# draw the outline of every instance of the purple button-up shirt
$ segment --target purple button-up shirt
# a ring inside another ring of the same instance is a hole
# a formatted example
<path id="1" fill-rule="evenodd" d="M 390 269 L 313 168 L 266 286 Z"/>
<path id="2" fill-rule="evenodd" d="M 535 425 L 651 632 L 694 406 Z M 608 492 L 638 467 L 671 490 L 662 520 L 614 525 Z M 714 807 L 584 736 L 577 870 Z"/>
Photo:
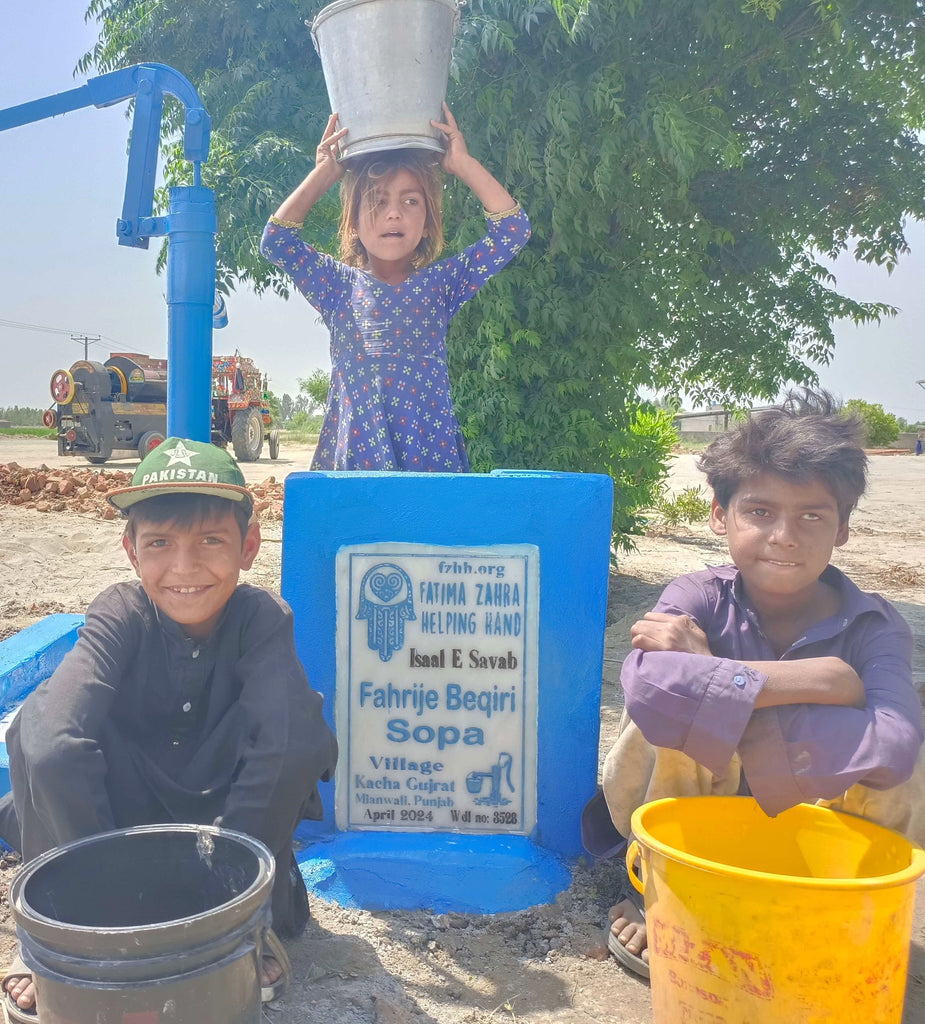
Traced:
<path id="1" fill-rule="evenodd" d="M 680 750 L 718 775 L 738 750 L 750 790 L 766 813 L 774 815 L 800 802 L 836 798 L 857 782 L 882 791 L 910 778 L 923 737 L 921 702 L 911 679 L 911 631 L 902 616 L 881 596 L 863 592 L 834 566 L 828 566 L 821 578 L 839 592 L 842 601 L 837 615 L 815 623 L 778 659 L 760 627 L 757 614 L 745 595 L 737 567 L 729 565 L 682 576 L 666 587 L 654 611 L 689 615 L 705 633 L 713 656 L 673 652 L 632 652 L 624 661 L 621 677 L 629 715 L 652 745 Z M 805 704 L 755 709 L 755 702 L 768 677 L 743 663 L 747 661 L 796 660 L 833 655 L 850 664 L 864 683 L 867 701 L 863 708 Z"/>

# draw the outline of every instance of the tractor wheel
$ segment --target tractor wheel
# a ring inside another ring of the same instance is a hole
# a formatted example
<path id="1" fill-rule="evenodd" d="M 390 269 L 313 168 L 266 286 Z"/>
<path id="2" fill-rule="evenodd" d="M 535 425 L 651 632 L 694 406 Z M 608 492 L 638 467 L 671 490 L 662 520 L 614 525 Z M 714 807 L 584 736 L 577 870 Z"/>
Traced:
<path id="1" fill-rule="evenodd" d="M 69 404 L 74 398 L 76 387 L 74 379 L 70 371 L 66 369 L 58 369 L 52 375 L 50 388 L 52 397 L 57 404 L 64 405 Z"/>
<path id="2" fill-rule="evenodd" d="M 278 427 L 275 427 L 270 430 L 268 442 L 269 444 L 269 453 L 271 460 L 276 460 L 278 457 L 280 444 Z"/>
<path id="3" fill-rule="evenodd" d="M 253 407 L 236 412 L 232 421 L 232 442 L 236 458 L 240 461 L 249 462 L 258 460 L 262 451 L 264 427 L 260 411 Z"/>
<path id="4" fill-rule="evenodd" d="M 164 435 L 157 431 L 147 431 L 140 438 L 137 448 L 139 455 L 142 459 L 165 440 Z"/>
<path id="5" fill-rule="evenodd" d="M 102 465 L 106 463 L 109 457 L 105 455 L 86 455 L 85 457 L 90 464 L 97 465 Z"/>

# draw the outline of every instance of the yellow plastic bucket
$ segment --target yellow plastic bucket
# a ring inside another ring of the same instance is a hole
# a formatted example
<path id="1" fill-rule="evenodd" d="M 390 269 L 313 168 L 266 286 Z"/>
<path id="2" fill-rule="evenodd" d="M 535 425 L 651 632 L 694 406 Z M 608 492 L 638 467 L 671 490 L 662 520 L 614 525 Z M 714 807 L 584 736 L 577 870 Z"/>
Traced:
<path id="1" fill-rule="evenodd" d="M 925 872 L 925 852 L 902 835 L 853 816 L 804 803 L 770 819 L 750 797 L 707 797 L 662 799 L 639 807 L 632 816 L 633 839 L 626 854 L 630 878 L 645 897 L 654 1024 L 897 1024 L 902 1015 L 917 878 Z M 641 881 L 635 872 L 641 859 Z"/>

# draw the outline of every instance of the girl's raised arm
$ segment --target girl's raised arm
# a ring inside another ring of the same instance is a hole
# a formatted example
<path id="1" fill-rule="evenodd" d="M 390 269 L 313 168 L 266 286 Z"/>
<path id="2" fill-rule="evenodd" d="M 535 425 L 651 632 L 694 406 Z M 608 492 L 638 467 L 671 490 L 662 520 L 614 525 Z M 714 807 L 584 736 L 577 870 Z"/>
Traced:
<path id="1" fill-rule="evenodd" d="M 466 184 L 481 202 L 487 213 L 494 214 L 510 212 L 518 206 L 517 202 L 500 182 L 475 158 L 469 154 L 463 135 L 446 103 L 443 103 L 445 122 L 431 121 L 431 124 L 442 132 L 445 138 L 446 150 L 440 162 L 446 172 L 454 175 Z"/>
<path id="2" fill-rule="evenodd" d="M 276 220 L 300 225 L 312 207 L 344 174 L 344 168 L 337 160 L 340 141 L 347 135 L 347 129 L 337 129 L 337 113 L 332 113 L 329 119 L 321 141 L 316 150 L 316 159 L 314 168 L 287 198 L 283 202 L 273 215 Z"/>

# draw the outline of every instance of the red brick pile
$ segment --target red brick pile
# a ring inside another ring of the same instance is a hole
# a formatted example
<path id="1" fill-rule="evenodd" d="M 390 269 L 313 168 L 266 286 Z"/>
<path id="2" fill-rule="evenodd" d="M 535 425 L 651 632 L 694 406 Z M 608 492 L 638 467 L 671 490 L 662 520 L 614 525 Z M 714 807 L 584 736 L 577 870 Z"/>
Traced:
<path id="1" fill-rule="evenodd" d="M 118 518 L 120 513 L 107 502 L 105 496 L 108 491 L 131 484 L 131 474 L 117 469 L 51 469 L 43 465 L 36 469 L 26 468 L 13 462 L 0 465 L 0 504 L 10 504 L 41 512 L 86 514 L 109 520 Z M 261 483 L 249 487 L 255 502 L 255 510 L 262 521 L 278 521 L 282 519 L 283 484 L 271 476 Z"/>
<path id="2" fill-rule="evenodd" d="M 283 482 L 277 482 L 274 476 L 270 476 L 259 484 L 247 485 L 254 498 L 254 508 L 261 520 L 267 522 L 277 522 L 282 520 L 283 510 Z"/>

